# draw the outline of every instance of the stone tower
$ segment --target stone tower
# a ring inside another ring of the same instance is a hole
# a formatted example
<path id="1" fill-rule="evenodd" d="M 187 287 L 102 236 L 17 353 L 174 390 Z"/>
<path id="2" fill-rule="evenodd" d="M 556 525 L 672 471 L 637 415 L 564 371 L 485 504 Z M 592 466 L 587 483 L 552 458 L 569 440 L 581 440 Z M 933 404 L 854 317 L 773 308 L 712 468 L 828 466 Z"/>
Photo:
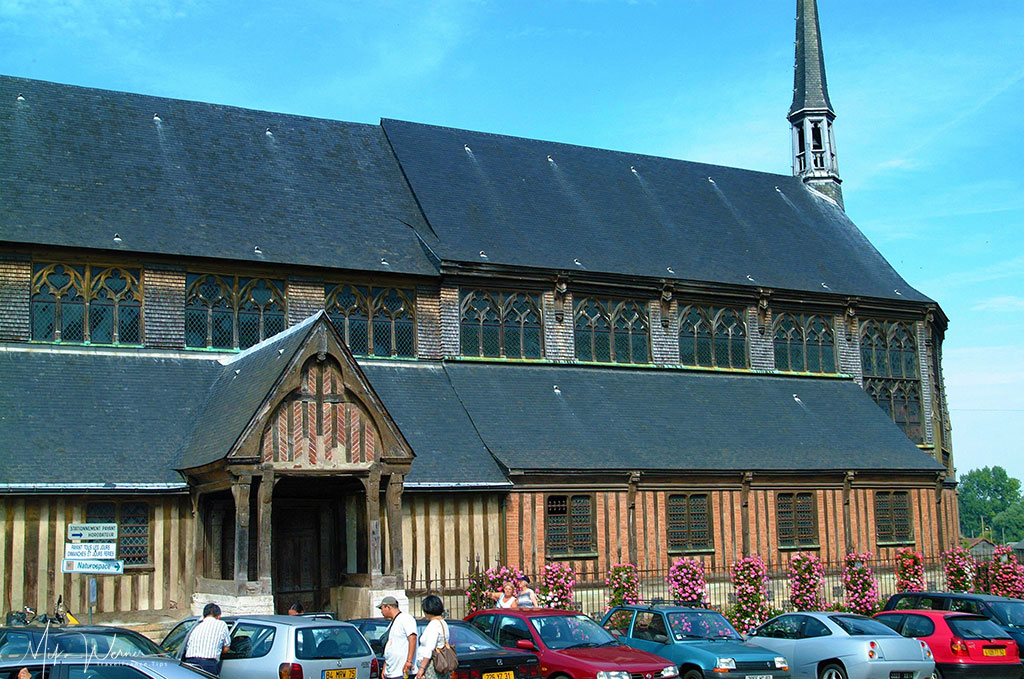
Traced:
<path id="1" fill-rule="evenodd" d="M 842 207 L 843 203 L 833 130 L 833 122 L 836 117 L 828 95 L 816 0 L 797 0 L 794 89 L 793 101 L 788 114 L 793 136 L 793 172 L 811 187 L 833 199 Z"/>

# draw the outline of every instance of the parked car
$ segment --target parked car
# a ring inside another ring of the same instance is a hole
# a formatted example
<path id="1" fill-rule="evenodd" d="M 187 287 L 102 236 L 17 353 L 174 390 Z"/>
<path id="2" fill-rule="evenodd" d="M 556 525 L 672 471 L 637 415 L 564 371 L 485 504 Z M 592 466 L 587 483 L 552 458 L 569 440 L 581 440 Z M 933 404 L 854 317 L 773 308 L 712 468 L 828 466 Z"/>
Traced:
<path id="1" fill-rule="evenodd" d="M 933 592 L 905 592 L 891 595 L 882 610 L 924 609 L 945 610 L 977 614 L 990 618 L 1002 627 L 1017 644 L 1018 648 L 1024 648 L 1024 600 L 990 595 L 969 593 Z"/>
<path id="2" fill-rule="evenodd" d="M 602 626 L 629 646 L 653 653 L 674 663 L 678 667 L 681 679 L 699 679 L 719 673 L 729 672 L 729 676 L 767 678 L 790 677 L 787 658 L 744 641 L 721 613 L 712 610 L 671 605 L 640 606 L 632 605 L 615 607 L 608 612 L 602 621 Z"/>
<path id="3" fill-rule="evenodd" d="M 779 615 L 758 627 L 747 637 L 750 642 L 787 658 L 793 679 L 926 679 L 932 675 L 935 665 L 931 651 L 925 642 L 903 637 L 879 621 L 855 614 L 827 612 L 805 612 Z"/>
<path id="4" fill-rule="evenodd" d="M 503 647 L 536 653 L 544 677 L 567 676 L 573 679 L 629 679 L 630 676 L 657 679 L 667 679 L 678 676 L 678 667 L 651 653 L 621 644 L 615 637 L 590 617 L 574 611 L 551 609 L 488 609 L 473 613 L 465 619 Z"/>
<path id="5" fill-rule="evenodd" d="M 210 679 L 211 675 L 166 656 L 134 657 L 113 657 L 98 659 L 91 655 L 58 654 L 36 659 L 23 659 L 8 657 L 0 658 L 0 679 L 17 679 L 21 669 L 28 669 L 32 679 Z"/>
<path id="6" fill-rule="evenodd" d="M 0 656 L 16 656 L 52 654 L 56 652 L 72 654 L 88 654 L 94 657 L 104 657 L 115 654 L 125 656 L 165 656 L 165 651 L 143 635 L 126 628 L 96 625 L 63 627 L 30 625 L 0 628 Z"/>
<path id="7" fill-rule="evenodd" d="M 462 621 L 447 621 L 450 632 L 450 642 L 455 649 L 460 663 L 450 679 L 466 679 L 487 677 L 487 679 L 526 679 L 541 676 L 539 661 L 533 653 L 502 648 L 470 624 Z M 380 617 L 348 620 L 364 634 L 380 661 L 383 654 L 384 636 L 389 624 L 388 620 Z M 418 631 L 422 632 L 428 621 L 417 620 Z"/>
<path id="8" fill-rule="evenodd" d="M 1022 672 L 1018 647 L 1009 634 L 993 621 L 983 616 L 945 611 L 911 609 L 878 613 L 874 617 L 905 637 L 912 637 L 926 642 L 932 651 L 936 664 L 935 677 L 939 679 L 978 678 L 1020 679 Z"/>
<path id="9" fill-rule="evenodd" d="M 261 677 L 288 679 L 376 679 L 379 675 L 378 662 L 365 639 L 356 627 L 348 623 L 301 616 L 269 615 L 222 618 L 229 626 L 231 639 L 229 652 L 223 655 L 220 676 L 224 679 L 249 679 Z M 161 645 L 175 657 L 182 658 L 188 635 L 199 619 L 189 618 L 180 623 L 168 633 Z"/>

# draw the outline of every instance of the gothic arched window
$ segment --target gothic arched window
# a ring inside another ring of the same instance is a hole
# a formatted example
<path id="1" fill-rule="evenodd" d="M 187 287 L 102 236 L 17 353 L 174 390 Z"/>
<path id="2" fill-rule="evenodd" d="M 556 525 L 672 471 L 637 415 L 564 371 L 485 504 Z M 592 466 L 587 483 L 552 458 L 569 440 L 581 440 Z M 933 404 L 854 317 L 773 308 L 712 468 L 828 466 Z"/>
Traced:
<path id="1" fill-rule="evenodd" d="M 783 313 L 777 316 L 774 322 L 774 352 L 776 369 L 785 371 L 823 373 L 836 373 L 835 339 L 833 326 L 830 319 L 824 316 Z"/>
<path id="2" fill-rule="evenodd" d="M 245 349 L 286 329 L 284 282 L 265 279 L 254 279 L 208 274 L 188 274 L 186 287 L 185 320 L 186 346 L 194 348 Z"/>
<path id="3" fill-rule="evenodd" d="M 325 298 L 325 308 L 331 321 L 352 353 L 359 355 L 389 357 L 413 357 L 415 353 L 415 306 L 413 302 L 414 291 L 396 288 L 377 288 L 342 283 L 329 289 Z"/>
<path id="4" fill-rule="evenodd" d="M 923 442 L 923 417 L 920 388 L 920 376 L 917 352 L 917 345 L 913 324 L 905 322 L 868 320 L 861 325 L 860 346 L 865 389 L 894 422 L 904 430 L 909 438 L 918 443 Z"/>
<path id="5" fill-rule="evenodd" d="M 137 345 L 142 343 L 142 295 L 139 270 L 115 267 L 37 263 L 34 268 L 31 292 L 31 331 L 33 340 L 53 342 L 87 342 L 95 344 Z"/>
<path id="6" fill-rule="evenodd" d="M 539 359 L 543 354 L 542 326 L 539 296 L 533 294 L 478 290 L 463 291 L 460 307 L 460 354 L 467 356 Z"/>
<path id="7" fill-rule="evenodd" d="M 618 300 L 584 297 L 579 297 L 575 306 L 575 344 L 577 360 L 584 361 L 623 363 L 647 363 L 651 362 L 648 318 L 643 303 L 633 300 Z"/>
<path id="8" fill-rule="evenodd" d="M 679 343 L 681 364 L 706 367 L 739 368 L 748 368 L 745 324 L 741 311 L 727 308 L 704 307 L 694 305 L 683 308 L 680 314 Z"/>

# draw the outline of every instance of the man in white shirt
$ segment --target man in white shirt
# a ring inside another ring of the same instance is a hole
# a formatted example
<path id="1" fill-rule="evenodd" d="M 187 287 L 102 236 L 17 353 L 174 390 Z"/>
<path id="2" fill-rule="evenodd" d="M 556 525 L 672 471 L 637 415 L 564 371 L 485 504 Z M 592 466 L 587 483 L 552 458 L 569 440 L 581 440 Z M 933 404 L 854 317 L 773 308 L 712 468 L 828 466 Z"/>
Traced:
<path id="1" fill-rule="evenodd" d="M 412 615 L 400 611 L 397 599 L 392 596 L 385 596 L 378 606 L 383 616 L 391 621 L 384 650 L 385 666 L 383 672 L 384 679 L 401 679 L 412 671 L 417 643 L 417 624 Z"/>
<path id="2" fill-rule="evenodd" d="M 187 640 L 184 658 L 184 662 L 204 670 L 213 675 L 219 676 L 221 655 L 230 649 L 230 637 L 227 625 L 220 618 L 222 611 L 216 603 L 209 603 L 204 607 L 202 620 L 194 626 Z"/>

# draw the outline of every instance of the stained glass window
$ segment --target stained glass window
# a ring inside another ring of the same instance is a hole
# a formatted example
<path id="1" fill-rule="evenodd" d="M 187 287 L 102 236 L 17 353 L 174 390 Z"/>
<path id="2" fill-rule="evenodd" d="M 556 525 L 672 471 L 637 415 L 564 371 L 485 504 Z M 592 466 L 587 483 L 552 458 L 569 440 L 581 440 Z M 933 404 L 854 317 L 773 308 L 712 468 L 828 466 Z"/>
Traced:
<path id="1" fill-rule="evenodd" d="M 643 303 L 635 300 L 619 300 L 585 297 L 578 297 L 575 306 L 575 347 L 577 360 L 612 363 L 647 363 L 651 362 L 648 317 Z"/>
<path id="2" fill-rule="evenodd" d="M 745 322 L 741 311 L 736 309 L 707 307 L 692 305 L 681 308 L 680 317 L 679 340 L 680 360 L 683 365 L 730 368 L 748 368 Z"/>
<path id="3" fill-rule="evenodd" d="M 592 509 L 592 495 L 551 495 L 546 499 L 545 533 L 547 554 L 553 556 L 590 555 L 597 549 L 594 543 Z"/>
<path id="4" fill-rule="evenodd" d="M 912 322 L 868 320 L 861 325 L 861 337 L 860 341 L 864 388 L 897 425 L 901 427 L 910 439 L 918 443 L 923 442 L 924 435 L 920 388 L 920 376 L 917 352 L 917 345 Z"/>
<path id="5" fill-rule="evenodd" d="M 86 523 L 114 523 L 118 524 L 117 558 L 124 560 L 125 566 L 150 564 L 150 509 L 147 503 L 134 501 L 126 502 L 98 502 L 88 503 L 86 507 Z"/>
<path id="6" fill-rule="evenodd" d="M 124 345 L 138 345 L 142 343 L 142 295 L 139 269 L 51 263 L 35 263 L 31 290 L 31 329 L 33 341 L 66 342 Z"/>
<path id="7" fill-rule="evenodd" d="M 352 353 L 357 355 L 389 357 L 415 357 L 415 306 L 413 302 L 414 294 L 412 290 L 396 288 L 379 288 L 344 283 L 329 287 L 325 299 L 325 308 L 331 321 Z"/>
<path id="8" fill-rule="evenodd" d="M 776 369 L 786 371 L 821 373 L 836 373 L 836 358 L 834 329 L 831 320 L 826 316 L 783 313 L 774 318 L 774 350 Z"/>
<path id="9" fill-rule="evenodd" d="M 542 357 L 542 327 L 539 295 L 523 293 L 477 290 L 463 291 L 460 307 L 460 353 L 465 356 L 537 359 Z"/>
<path id="10" fill-rule="evenodd" d="M 245 349 L 284 330 L 286 326 L 285 313 L 286 308 L 283 281 L 208 274 L 189 274 L 186 281 L 185 330 L 187 348 Z"/>
<path id="11" fill-rule="evenodd" d="M 669 495 L 667 501 L 667 538 L 669 552 L 675 552 L 708 550 L 713 548 L 708 497 L 706 494 L 690 494 L 686 495 Z"/>
<path id="12" fill-rule="evenodd" d="M 908 491 L 877 491 L 874 498 L 875 512 L 876 538 L 879 543 L 907 543 L 913 540 L 910 511 L 909 496 Z"/>
<path id="13" fill-rule="evenodd" d="M 779 493 L 776 497 L 776 521 L 778 541 L 780 546 L 786 547 L 818 545 L 819 540 L 817 531 L 816 514 L 816 506 L 814 494 L 809 492 L 799 493 Z"/>

